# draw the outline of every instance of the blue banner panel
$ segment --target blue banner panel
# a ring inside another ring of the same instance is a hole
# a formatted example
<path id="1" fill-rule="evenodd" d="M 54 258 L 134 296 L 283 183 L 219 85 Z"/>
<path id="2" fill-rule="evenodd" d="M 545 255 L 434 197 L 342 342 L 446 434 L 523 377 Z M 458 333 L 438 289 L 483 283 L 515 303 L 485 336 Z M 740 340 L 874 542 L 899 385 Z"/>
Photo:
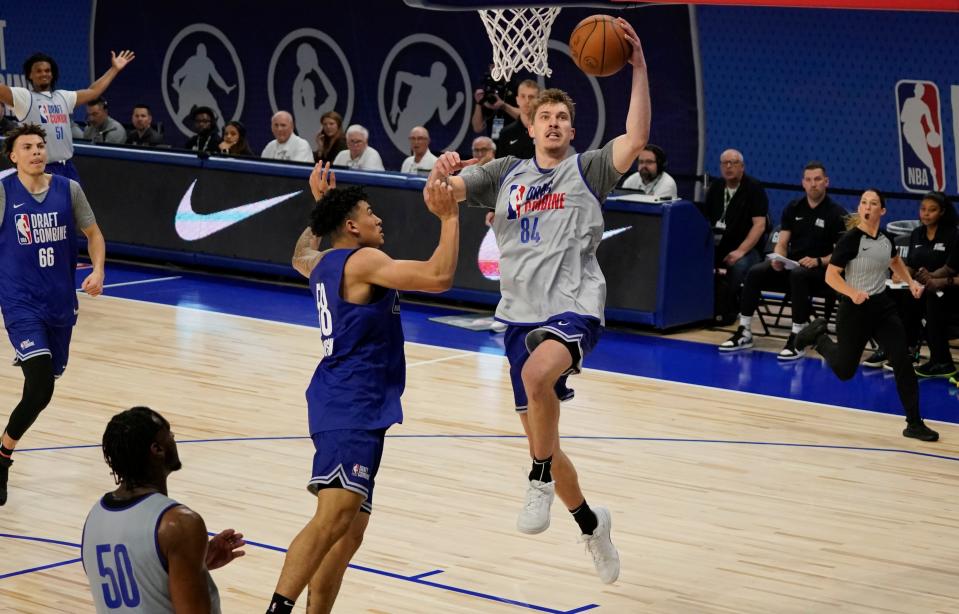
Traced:
<path id="1" fill-rule="evenodd" d="M 292 0 L 274 0 L 265 16 L 262 2 L 201 3 L 176 0 L 156 5 L 155 10 L 130 11 L 128 3 L 117 0 L 97 1 L 93 47 L 97 73 L 107 69 L 110 49 L 133 48 L 138 56 L 109 92 L 112 113 L 123 121 L 135 102 L 144 102 L 153 108 L 155 118 L 164 124 L 167 142 L 179 147 L 193 134 L 185 116 L 194 105 L 215 108 L 220 124 L 236 118 L 246 124 L 253 149 L 258 152 L 271 140 L 270 117 L 277 109 L 292 111 L 300 135 L 313 144 L 321 115 L 330 109 L 370 129 L 370 144 L 379 151 L 388 170 L 397 170 L 409 151 L 408 128 L 421 123 L 430 130 L 434 154 L 449 148 L 466 153 L 474 136 L 469 123 L 474 103 L 473 92 L 482 82 L 492 57 L 489 39 L 478 15 L 474 11 L 445 13 L 415 9 L 395 0 L 330 1 L 308 5 Z M 654 109 L 653 140 L 665 145 L 675 169 L 695 171 L 698 142 L 694 63 L 688 10 L 684 7 L 655 7 L 623 12 L 642 36 L 650 68 Z M 630 79 L 629 68 L 609 78 L 590 78 L 574 67 L 566 44 L 575 25 L 597 9 L 564 9 L 554 26 L 549 46 L 553 76 L 544 83 L 567 90 L 578 104 L 574 146 L 581 151 L 600 145 L 624 131 Z"/>
<path id="2" fill-rule="evenodd" d="M 15 0 L 0 2 L 0 81 L 9 86 L 26 87 L 22 68 L 24 60 L 35 52 L 43 52 L 54 58 L 58 64 L 60 77 L 57 86 L 64 89 L 75 89 L 87 87 L 90 83 L 89 44 L 91 5 L 89 1 L 36 0 L 32 1 Z M 106 62 L 111 59 L 107 51 Z"/>
<path id="3" fill-rule="evenodd" d="M 799 184 L 806 161 L 817 158 L 825 163 L 833 186 L 862 189 L 871 185 L 890 192 L 923 192 L 934 188 L 957 194 L 957 142 L 959 97 L 959 14 L 902 12 L 698 7 L 707 129 L 706 170 L 717 176 L 719 155 L 726 147 L 743 151 L 747 172 L 764 181 Z M 892 201 L 887 219 L 917 219 L 918 204 L 914 201 Z M 777 213 L 794 194 L 770 192 L 771 210 Z M 843 205 L 854 209 L 859 199 L 843 199 Z"/>

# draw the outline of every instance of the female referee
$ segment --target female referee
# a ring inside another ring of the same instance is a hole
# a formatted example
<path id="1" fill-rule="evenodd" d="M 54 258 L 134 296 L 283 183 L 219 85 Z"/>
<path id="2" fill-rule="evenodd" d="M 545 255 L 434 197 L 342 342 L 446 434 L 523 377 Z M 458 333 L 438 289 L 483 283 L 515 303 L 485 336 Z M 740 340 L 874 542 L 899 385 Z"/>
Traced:
<path id="1" fill-rule="evenodd" d="M 924 288 L 913 279 L 897 252 L 893 238 L 879 228 L 881 217 L 886 211 L 883 197 L 876 189 L 863 192 L 856 216 L 852 216 L 847 224 L 850 229 L 838 240 L 826 273 L 826 281 L 841 297 L 837 317 L 837 344 L 826 335 L 826 321 L 819 317 L 797 335 L 796 346 L 800 350 L 812 344 L 842 381 L 853 377 L 866 344 L 870 337 L 875 338 L 886 351 L 893 366 L 898 393 L 906 414 L 907 426 L 903 432 L 903 436 L 928 441 L 938 441 L 939 434 L 925 425 L 919 413 L 918 382 L 908 352 L 905 332 L 894 301 L 886 291 L 887 270 L 891 268 L 898 277 L 908 283 L 911 293 L 919 299 Z"/>

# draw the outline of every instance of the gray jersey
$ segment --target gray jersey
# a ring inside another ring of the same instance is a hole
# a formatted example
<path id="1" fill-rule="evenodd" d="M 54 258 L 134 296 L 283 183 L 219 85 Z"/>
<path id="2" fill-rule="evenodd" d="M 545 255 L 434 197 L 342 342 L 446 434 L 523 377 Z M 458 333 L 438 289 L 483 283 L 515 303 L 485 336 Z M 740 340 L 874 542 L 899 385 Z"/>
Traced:
<path id="1" fill-rule="evenodd" d="M 500 251 L 501 299 L 496 312 L 497 319 L 516 324 L 539 324 L 561 313 L 571 312 L 604 320 L 606 282 L 596 258 L 596 252 L 603 235 L 604 225 L 601 204 L 621 176 L 612 164 L 612 141 L 602 149 L 568 157 L 553 169 L 539 169 L 534 160 L 520 160 L 510 156 L 492 161 L 463 176 L 470 204 L 487 207 L 495 206 L 493 229 Z"/>
<path id="2" fill-rule="evenodd" d="M 881 293 L 886 289 L 885 282 L 889 276 L 888 272 L 891 261 L 897 254 L 894 237 L 881 229 L 874 238 L 858 228 L 853 228 L 839 238 L 831 256 L 830 263 L 844 270 L 844 277 L 847 284 L 872 296 Z"/>
<path id="3" fill-rule="evenodd" d="M 73 157 L 73 139 L 71 117 L 77 96 L 75 91 L 57 90 L 50 92 L 36 92 L 23 88 L 11 87 L 14 101 L 14 114 L 19 122 L 37 124 L 45 130 L 48 159 L 50 163 L 68 160 Z"/>
<path id="4" fill-rule="evenodd" d="M 82 561 L 89 582 L 97 613 L 102 614 L 111 612 L 156 614 L 173 612 L 167 565 L 159 550 L 157 532 L 162 515 L 178 503 L 165 495 L 154 493 L 135 500 L 125 507 L 110 506 L 102 499 L 95 504 L 88 515 L 83 530 Z M 211 611 L 215 614 L 220 612 L 219 593 L 207 570 L 207 579 L 211 600 Z"/>

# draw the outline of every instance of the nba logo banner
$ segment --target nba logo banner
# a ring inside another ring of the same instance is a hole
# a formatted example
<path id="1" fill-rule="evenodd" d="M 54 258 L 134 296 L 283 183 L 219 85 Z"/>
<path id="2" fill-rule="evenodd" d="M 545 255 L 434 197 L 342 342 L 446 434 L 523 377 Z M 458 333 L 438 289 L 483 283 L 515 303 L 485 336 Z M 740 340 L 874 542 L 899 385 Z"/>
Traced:
<path id="1" fill-rule="evenodd" d="M 32 235 L 30 227 L 29 216 L 26 214 L 17 214 L 15 217 L 15 226 L 19 244 L 22 245 L 28 245 L 32 244 Z"/>
<path id="2" fill-rule="evenodd" d="M 935 83 L 924 81 L 903 80 L 896 83 L 897 121 L 899 140 L 902 184 L 909 192 L 926 192 L 932 190 L 942 191 L 945 187 L 945 163 L 939 90 Z"/>

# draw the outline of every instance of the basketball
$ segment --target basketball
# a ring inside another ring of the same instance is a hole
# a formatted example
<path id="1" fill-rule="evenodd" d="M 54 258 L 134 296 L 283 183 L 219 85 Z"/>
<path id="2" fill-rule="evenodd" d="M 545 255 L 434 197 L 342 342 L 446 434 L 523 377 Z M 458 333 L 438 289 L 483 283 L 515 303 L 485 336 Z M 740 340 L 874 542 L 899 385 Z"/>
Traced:
<path id="1" fill-rule="evenodd" d="M 926 136 L 927 143 L 929 147 L 938 148 L 942 143 L 941 135 L 934 131 L 930 131 Z"/>
<path id="2" fill-rule="evenodd" d="M 574 63 L 586 74 L 603 77 L 612 75 L 622 69 L 632 52 L 631 46 L 625 37 L 625 32 L 611 15 L 593 15 L 581 21 L 574 29 L 571 35 L 569 46 Z"/>

